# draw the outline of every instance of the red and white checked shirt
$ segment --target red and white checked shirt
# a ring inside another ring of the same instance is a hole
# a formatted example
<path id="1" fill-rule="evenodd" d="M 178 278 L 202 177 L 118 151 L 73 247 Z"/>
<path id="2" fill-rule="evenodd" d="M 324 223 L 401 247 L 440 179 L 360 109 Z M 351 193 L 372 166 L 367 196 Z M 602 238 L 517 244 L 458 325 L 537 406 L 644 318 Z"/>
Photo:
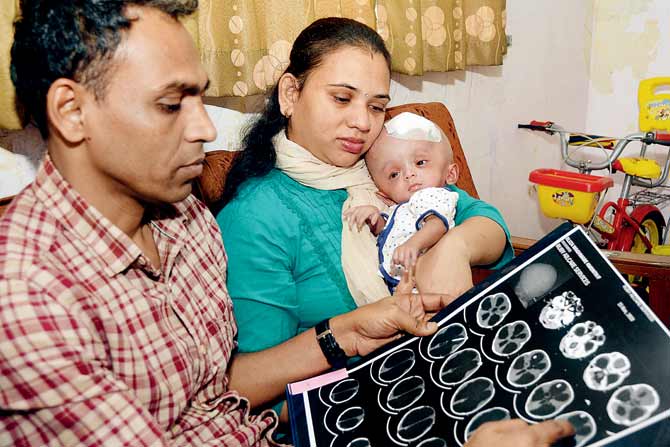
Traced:
<path id="1" fill-rule="evenodd" d="M 231 446 L 266 445 L 277 420 L 273 411 L 250 417 L 248 401 L 229 390 L 226 372 L 234 345 L 236 327 L 225 283 L 226 259 L 218 228 L 211 214 L 193 197 L 154 213 L 150 224 L 162 264 L 157 271 L 130 238 L 93 208 L 65 181 L 47 156 L 34 183 L 16 197 L 0 221 L 0 446 L 89 445 L 198 445 L 220 445 Z"/>

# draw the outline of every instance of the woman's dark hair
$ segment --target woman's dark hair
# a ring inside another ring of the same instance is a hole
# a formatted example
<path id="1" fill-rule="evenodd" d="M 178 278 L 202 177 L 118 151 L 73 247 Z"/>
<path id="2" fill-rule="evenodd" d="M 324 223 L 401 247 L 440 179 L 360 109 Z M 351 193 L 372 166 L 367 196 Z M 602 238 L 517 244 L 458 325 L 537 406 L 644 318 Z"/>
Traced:
<path id="1" fill-rule="evenodd" d="M 122 32 L 130 28 L 132 19 L 125 15 L 127 6 L 141 6 L 154 8 L 176 18 L 188 15 L 197 10 L 198 0 L 21 0 L 21 17 L 15 24 L 14 42 L 11 51 L 11 77 L 15 86 L 18 100 L 35 121 L 43 137 L 48 135 L 46 108 L 46 99 L 49 88 L 56 79 L 67 78 L 81 83 L 91 90 L 98 100 L 104 98 L 110 74 L 113 70 L 111 60 L 122 38 Z"/>
<path id="2" fill-rule="evenodd" d="M 296 77 L 299 87 L 303 86 L 309 74 L 319 66 L 328 55 L 344 47 L 352 47 L 359 48 L 383 55 L 390 70 L 391 64 L 391 57 L 381 37 L 376 31 L 365 25 L 352 19 L 331 17 L 317 20 L 304 29 L 295 40 L 290 55 L 289 65 L 285 71 Z M 241 184 L 249 178 L 264 176 L 275 167 L 276 155 L 272 140 L 275 135 L 286 128 L 289 120 L 281 114 L 278 96 L 278 85 L 275 85 L 267 98 L 264 109 L 258 119 L 252 123 L 246 131 L 242 141 L 242 151 L 236 158 L 227 176 L 221 201 L 214 207 L 215 211 L 233 199 Z"/>

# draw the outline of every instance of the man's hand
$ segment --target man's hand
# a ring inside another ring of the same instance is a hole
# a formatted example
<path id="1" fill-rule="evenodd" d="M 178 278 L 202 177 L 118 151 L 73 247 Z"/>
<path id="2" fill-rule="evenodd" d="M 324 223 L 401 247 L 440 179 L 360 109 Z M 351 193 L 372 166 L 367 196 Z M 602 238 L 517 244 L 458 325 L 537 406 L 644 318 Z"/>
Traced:
<path id="1" fill-rule="evenodd" d="M 400 337 L 404 333 L 421 336 L 429 335 L 435 332 L 437 328 L 437 323 L 427 321 L 438 311 L 454 299 L 448 295 L 430 294 L 423 295 L 410 293 L 413 287 L 413 269 L 406 270 L 394 296 L 388 297 L 374 303 L 363 306 L 349 313 L 337 316 L 331 319 L 331 329 L 335 338 L 348 356 L 365 355 L 391 341 Z"/>
<path id="2" fill-rule="evenodd" d="M 384 222 L 379 209 L 372 205 L 366 205 L 362 206 L 350 207 L 343 215 L 348 222 L 350 229 L 354 224 L 359 232 L 364 225 L 367 224 L 373 234 L 377 235 L 383 227 Z"/>
<path id="3" fill-rule="evenodd" d="M 486 423 L 477 429 L 467 443 L 465 447 L 487 447 L 491 446 L 502 447 L 548 447 L 560 439 L 574 434 L 574 429 L 570 423 L 564 420 L 551 420 L 536 424 L 530 425 L 519 419 Z"/>

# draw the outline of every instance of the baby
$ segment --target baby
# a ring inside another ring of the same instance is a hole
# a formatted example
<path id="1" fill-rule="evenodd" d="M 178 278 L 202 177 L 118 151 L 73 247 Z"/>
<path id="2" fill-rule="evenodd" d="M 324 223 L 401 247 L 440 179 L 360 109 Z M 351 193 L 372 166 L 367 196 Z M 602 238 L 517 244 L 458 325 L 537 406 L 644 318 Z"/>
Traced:
<path id="1" fill-rule="evenodd" d="M 380 272 L 392 292 L 399 282 L 403 269 L 410 270 L 415 266 L 418 257 L 437 242 L 454 224 L 458 194 L 445 188 L 448 184 L 455 184 L 459 175 L 458 165 L 453 162 L 453 153 L 448 140 L 438 126 L 431 121 L 418 115 L 406 112 L 398 115 L 385 123 L 382 132 L 366 155 L 367 167 L 379 191 L 379 195 L 390 208 L 383 211 L 372 205 L 353 207 L 344 214 L 350 223 L 357 226 L 359 231 L 366 223 L 378 238 Z"/>

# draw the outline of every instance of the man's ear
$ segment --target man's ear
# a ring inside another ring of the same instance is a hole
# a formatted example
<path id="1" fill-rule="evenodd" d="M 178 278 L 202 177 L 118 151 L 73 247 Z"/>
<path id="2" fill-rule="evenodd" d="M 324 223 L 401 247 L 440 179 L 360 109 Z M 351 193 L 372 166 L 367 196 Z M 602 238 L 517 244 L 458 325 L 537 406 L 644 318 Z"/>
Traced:
<path id="1" fill-rule="evenodd" d="M 281 113 L 288 118 L 292 115 L 296 101 L 297 102 L 300 94 L 299 83 L 296 77 L 289 73 L 285 73 L 280 78 L 278 82 L 278 96 Z"/>
<path id="2" fill-rule="evenodd" d="M 457 163 L 452 163 L 447 166 L 446 178 L 446 182 L 444 183 L 449 184 L 449 185 L 454 184 L 458 181 L 460 173 L 460 169 Z"/>
<path id="3" fill-rule="evenodd" d="M 60 78 L 52 83 L 47 94 L 46 103 L 47 120 L 50 126 L 61 135 L 64 140 L 72 144 L 80 143 L 85 137 L 82 108 L 82 103 L 87 92 L 80 84 L 75 81 L 63 78 Z"/>

